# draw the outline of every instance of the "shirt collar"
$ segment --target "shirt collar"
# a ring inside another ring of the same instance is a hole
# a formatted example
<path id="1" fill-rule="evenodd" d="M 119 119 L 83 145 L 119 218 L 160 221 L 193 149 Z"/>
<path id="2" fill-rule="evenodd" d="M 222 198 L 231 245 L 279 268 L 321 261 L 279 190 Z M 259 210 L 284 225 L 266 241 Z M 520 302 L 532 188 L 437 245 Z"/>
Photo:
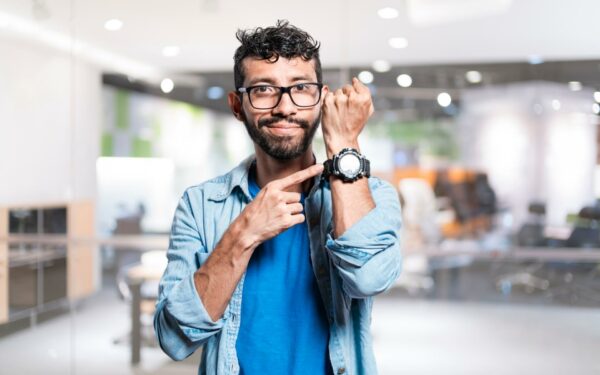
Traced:
<path id="1" fill-rule="evenodd" d="M 224 176 L 225 178 L 222 184 L 217 190 L 216 188 L 213 194 L 207 198 L 217 201 L 225 200 L 229 196 L 230 196 L 235 187 L 239 187 L 242 191 L 248 200 L 251 200 L 248 187 L 248 175 L 250 167 L 255 159 L 255 155 L 253 154 L 245 159 L 232 170 Z"/>

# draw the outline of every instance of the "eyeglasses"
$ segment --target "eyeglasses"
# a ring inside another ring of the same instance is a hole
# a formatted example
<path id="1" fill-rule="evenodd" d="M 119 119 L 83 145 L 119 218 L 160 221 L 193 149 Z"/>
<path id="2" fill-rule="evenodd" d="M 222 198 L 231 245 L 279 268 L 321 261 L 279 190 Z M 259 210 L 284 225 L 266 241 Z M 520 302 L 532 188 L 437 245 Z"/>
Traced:
<path id="1" fill-rule="evenodd" d="M 269 85 L 260 85 L 238 88 L 237 91 L 242 94 L 247 92 L 251 106 L 256 109 L 271 109 L 278 106 L 284 93 L 288 93 L 292 102 L 298 107 L 311 107 L 316 105 L 320 101 L 323 84 L 319 83 L 300 83 L 295 85 L 284 87 Z"/>

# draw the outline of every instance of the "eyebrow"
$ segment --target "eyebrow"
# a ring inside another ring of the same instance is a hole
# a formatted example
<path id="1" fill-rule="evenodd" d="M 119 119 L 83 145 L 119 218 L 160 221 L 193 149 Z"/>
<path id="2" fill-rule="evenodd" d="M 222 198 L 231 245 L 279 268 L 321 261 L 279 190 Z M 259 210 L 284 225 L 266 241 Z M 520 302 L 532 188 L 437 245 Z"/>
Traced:
<path id="1" fill-rule="evenodd" d="M 258 77 L 249 81 L 248 86 L 256 85 L 258 83 L 264 83 L 277 86 L 275 80 L 272 79 L 267 77 Z M 307 76 L 296 76 L 291 78 L 291 82 L 305 81 L 309 81 L 312 82 L 312 81 L 311 77 Z"/>

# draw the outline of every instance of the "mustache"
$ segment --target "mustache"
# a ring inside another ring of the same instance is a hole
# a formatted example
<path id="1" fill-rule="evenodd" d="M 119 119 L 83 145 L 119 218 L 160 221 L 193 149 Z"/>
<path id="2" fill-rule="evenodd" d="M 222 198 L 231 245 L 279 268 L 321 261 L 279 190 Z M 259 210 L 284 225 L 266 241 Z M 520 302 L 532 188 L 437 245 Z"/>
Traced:
<path id="1" fill-rule="evenodd" d="M 274 124 L 283 121 L 285 121 L 289 123 L 293 123 L 298 125 L 302 128 L 305 129 L 309 128 L 309 122 L 305 120 L 291 117 L 272 117 L 270 118 L 264 118 L 258 121 L 258 127 L 260 128 Z"/>

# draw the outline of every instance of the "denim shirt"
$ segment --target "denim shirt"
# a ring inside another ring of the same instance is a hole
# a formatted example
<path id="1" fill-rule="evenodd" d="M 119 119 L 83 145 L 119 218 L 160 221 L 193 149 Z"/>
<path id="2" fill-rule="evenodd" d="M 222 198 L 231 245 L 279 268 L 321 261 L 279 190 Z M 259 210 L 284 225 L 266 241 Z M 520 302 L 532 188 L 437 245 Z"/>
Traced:
<path id="1" fill-rule="evenodd" d="M 369 375 L 377 373 L 370 332 L 370 324 L 373 296 L 384 291 L 393 284 L 400 272 L 401 260 L 399 233 L 401 222 L 400 204 L 396 190 L 388 183 L 374 177 L 369 178 L 369 186 L 376 206 L 338 238 L 334 238 L 332 223 L 332 201 L 329 183 L 317 175 L 311 190 L 305 200 L 305 210 L 310 240 L 310 257 L 329 323 L 329 352 L 334 374 Z M 228 173 L 187 189 L 180 200 L 174 216 L 167 255 L 168 264 L 160 283 L 154 323 L 156 334 L 162 350 L 174 360 L 184 359 L 203 346 L 199 374 L 216 375 L 240 374 L 235 347 L 240 321 L 244 275 L 240 280 L 222 317 L 215 322 L 211 319 L 196 291 L 193 277 L 194 273 L 207 259 L 231 223 L 251 200 L 248 188 L 248 171 L 255 156 L 251 156 Z M 298 301 L 298 308 L 302 309 L 302 301 Z"/>

